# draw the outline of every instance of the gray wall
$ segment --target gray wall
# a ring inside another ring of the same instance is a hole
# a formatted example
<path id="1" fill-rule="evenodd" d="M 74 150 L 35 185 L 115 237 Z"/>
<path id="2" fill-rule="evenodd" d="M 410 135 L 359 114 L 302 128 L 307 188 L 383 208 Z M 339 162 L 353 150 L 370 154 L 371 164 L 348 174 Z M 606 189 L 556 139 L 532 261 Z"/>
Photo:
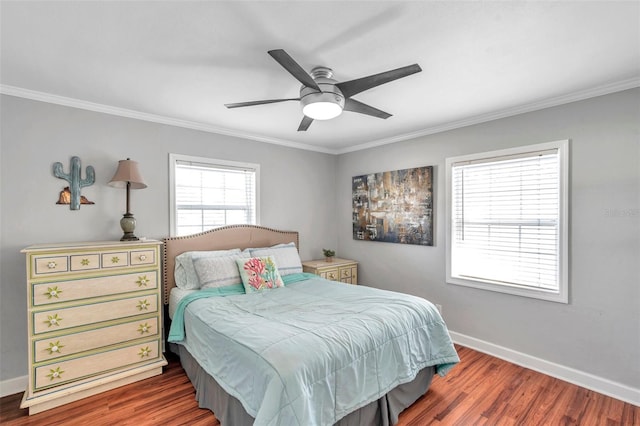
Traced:
<path id="1" fill-rule="evenodd" d="M 335 247 L 337 239 L 335 224 L 335 156 L 279 146 L 70 108 L 3 95 L 0 99 L 1 117 L 0 140 L 1 182 L 0 204 L 0 381 L 27 375 L 26 302 L 25 262 L 20 250 L 30 244 L 52 242 L 118 240 L 122 234 L 118 222 L 125 210 L 125 191 L 107 186 L 117 167 L 117 161 L 128 157 L 137 160 L 148 188 L 131 192 L 131 208 L 137 220 L 136 235 L 152 238 L 161 238 L 169 235 L 169 196 L 168 153 L 177 153 L 261 164 L 261 225 L 275 228 L 300 231 L 301 255 L 305 259 L 322 257 L 321 247 Z M 96 205 L 82 205 L 79 211 L 71 211 L 68 206 L 56 205 L 59 191 L 68 183 L 52 175 L 53 162 L 62 162 L 66 173 L 69 169 L 69 159 L 74 155 L 81 157 L 84 175 L 85 167 L 92 164 L 96 172 L 96 183 L 92 186 L 83 188 L 82 193 Z"/>
<path id="2" fill-rule="evenodd" d="M 618 93 L 367 150 L 342 155 L 338 158 L 337 195 L 338 255 L 360 260 L 359 281 L 372 286 L 415 294 L 442 305 L 445 320 L 452 331 L 617 382 L 638 389 L 640 380 L 640 89 L 634 89 Z M 560 304 L 445 284 L 445 157 L 557 140 L 570 138 L 570 304 Z M 435 165 L 435 243 L 433 248 L 353 240 L 349 211 L 351 207 L 351 178 L 355 175 L 427 165 Z"/>
<path id="3" fill-rule="evenodd" d="M 640 194 L 640 90 L 636 89 L 399 143 L 338 156 L 332 156 L 58 106 L 6 96 L 1 96 L 0 173 L 0 381 L 26 375 L 26 292 L 24 258 L 19 250 L 32 243 L 117 239 L 122 235 L 118 223 L 124 209 L 124 191 L 106 186 L 121 158 L 137 159 L 149 188 L 132 192 L 132 210 L 138 220 L 137 235 L 157 238 L 168 236 L 168 152 L 261 163 L 262 225 L 301 231 L 301 257 L 318 258 L 322 247 L 336 247 L 339 256 L 360 260 L 359 274 L 361 283 L 419 295 L 443 305 L 445 319 L 453 331 L 637 388 L 640 381 Z M 571 190 L 570 305 L 558 304 L 445 284 L 444 162 L 446 157 L 560 139 L 571 139 Z M 424 165 L 435 165 L 435 244 L 432 248 L 354 241 L 351 234 L 351 176 Z M 96 168 L 96 183 L 82 192 L 97 205 L 81 207 L 80 212 L 54 204 L 65 182 L 52 176 L 51 164 L 60 160 L 66 171 L 72 154 Z"/>

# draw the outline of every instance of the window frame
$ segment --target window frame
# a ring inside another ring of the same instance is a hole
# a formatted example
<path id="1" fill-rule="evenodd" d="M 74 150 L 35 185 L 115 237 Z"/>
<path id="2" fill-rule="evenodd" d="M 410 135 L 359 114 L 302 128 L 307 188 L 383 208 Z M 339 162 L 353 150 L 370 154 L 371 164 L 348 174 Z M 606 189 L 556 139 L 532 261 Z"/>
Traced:
<path id="1" fill-rule="evenodd" d="M 170 215 L 169 226 L 169 235 L 173 237 L 177 236 L 177 216 L 176 193 L 176 182 L 175 178 L 177 161 L 199 163 L 213 167 L 227 168 L 250 169 L 255 171 L 255 221 L 254 225 L 260 225 L 260 164 L 216 159 L 207 157 L 193 156 L 173 153 L 169 153 L 169 184 L 170 188 L 169 195 L 169 211 Z"/>
<path id="2" fill-rule="evenodd" d="M 476 153 L 446 158 L 445 162 L 446 178 L 446 281 L 449 284 L 464 286 L 508 294 L 567 304 L 569 300 L 569 139 L 485 152 Z M 557 252 L 558 262 L 558 290 L 539 289 L 509 284 L 503 284 L 487 280 L 463 278 L 452 275 L 453 235 L 453 187 L 452 170 L 455 163 L 486 160 L 495 157 L 520 156 L 524 154 L 546 150 L 557 150 L 559 157 L 559 202 L 558 233 L 559 239 Z"/>

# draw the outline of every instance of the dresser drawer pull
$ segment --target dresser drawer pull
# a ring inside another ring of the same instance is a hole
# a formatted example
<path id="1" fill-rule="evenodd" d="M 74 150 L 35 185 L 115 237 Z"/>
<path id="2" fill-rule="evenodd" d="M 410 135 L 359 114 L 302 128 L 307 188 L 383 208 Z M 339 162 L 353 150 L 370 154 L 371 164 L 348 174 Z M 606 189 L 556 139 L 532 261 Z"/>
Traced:
<path id="1" fill-rule="evenodd" d="M 139 287 L 146 287 L 150 280 L 148 279 L 146 275 L 142 276 L 139 276 L 137 281 L 135 282 L 137 283 Z"/>
<path id="2" fill-rule="evenodd" d="M 149 357 L 151 353 L 151 349 L 147 346 L 145 347 L 140 349 L 140 352 L 137 354 L 142 358 Z"/>
<path id="3" fill-rule="evenodd" d="M 140 311 L 144 310 L 148 310 L 148 306 L 151 304 L 145 299 L 138 302 L 137 307 Z"/>
<path id="4" fill-rule="evenodd" d="M 328 276 L 330 280 L 335 280 L 335 277 L 333 273 L 329 273 Z"/>
<path id="5" fill-rule="evenodd" d="M 138 257 L 140 261 L 145 261 L 147 258 L 147 256 L 143 254 Z"/>
<path id="6" fill-rule="evenodd" d="M 52 287 L 48 287 L 46 292 L 45 293 L 48 297 L 48 299 L 55 298 L 59 298 L 59 295 L 63 292 L 56 286 Z"/>
<path id="7" fill-rule="evenodd" d="M 343 277 L 350 277 L 350 271 L 344 270 L 342 273 Z"/>
<path id="8" fill-rule="evenodd" d="M 50 355 L 55 354 L 53 353 L 60 354 L 61 352 L 61 348 L 65 347 L 58 341 L 55 342 L 50 342 L 48 348 L 46 348 Z"/>
<path id="9" fill-rule="evenodd" d="M 52 381 L 56 379 L 62 379 L 62 374 L 65 372 L 59 367 L 58 367 L 54 369 L 50 369 L 50 373 L 45 377 L 49 377 Z"/>
<path id="10" fill-rule="evenodd" d="M 50 269 L 55 269 L 57 267 L 57 263 L 53 261 L 49 261 L 51 262 L 48 262 L 47 267 Z"/>
<path id="11" fill-rule="evenodd" d="M 119 262 L 120 260 L 118 256 L 113 256 L 111 259 L 111 263 L 114 264 L 120 263 Z"/>
<path id="12" fill-rule="evenodd" d="M 59 326 L 62 319 L 61 317 L 58 317 L 58 314 L 54 314 L 52 315 L 47 315 L 47 320 L 44 322 L 48 323 L 49 328 L 50 327 L 53 326 Z"/>
<path id="13" fill-rule="evenodd" d="M 140 333 L 141 334 L 149 333 L 152 327 L 147 324 L 149 323 L 139 324 L 138 330 Z"/>

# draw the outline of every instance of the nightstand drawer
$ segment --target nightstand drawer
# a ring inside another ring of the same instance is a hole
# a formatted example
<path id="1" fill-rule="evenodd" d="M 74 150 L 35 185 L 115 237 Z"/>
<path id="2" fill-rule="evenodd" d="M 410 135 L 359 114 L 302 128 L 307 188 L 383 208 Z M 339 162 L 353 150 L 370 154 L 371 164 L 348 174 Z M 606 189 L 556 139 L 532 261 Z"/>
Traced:
<path id="1" fill-rule="evenodd" d="M 130 274 L 114 275 L 102 277 L 64 281 L 39 283 L 33 285 L 32 302 L 34 306 L 86 299 L 97 297 L 158 288 L 158 279 L 156 271 L 150 271 Z"/>
<path id="2" fill-rule="evenodd" d="M 158 311 L 158 294 L 157 292 L 148 294 L 119 300 L 95 303 L 89 303 L 73 307 L 58 309 L 52 309 L 47 311 L 39 312 L 33 314 L 33 334 L 38 334 L 50 332 L 55 332 L 75 327 L 95 324 L 116 319 L 129 317 Z"/>
<path id="3" fill-rule="evenodd" d="M 51 387 L 56 387 L 85 378 L 125 367 L 159 358 L 161 354 L 159 340 L 157 339 L 140 343 L 136 343 L 126 347 L 110 350 L 61 362 L 55 362 L 35 367 L 33 372 L 34 382 L 34 390 L 39 391 Z"/>
<path id="4" fill-rule="evenodd" d="M 353 284 L 357 283 L 357 268 L 358 267 L 354 266 L 352 267 L 340 268 L 339 272 L 340 276 L 340 281 L 347 283 Z"/>
<path id="5" fill-rule="evenodd" d="M 339 271 L 340 279 L 351 278 L 352 276 L 352 272 L 351 268 L 340 268 Z"/>
<path id="6" fill-rule="evenodd" d="M 34 342 L 33 347 L 34 352 L 33 357 L 35 363 L 41 362 L 75 354 L 85 351 L 92 350 L 142 338 L 159 335 L 158 319 L 157 316 L 144 318 L 138 319 L 133 321 L 97 329 L 41 339 Z"/>
<path id="7" fill-rule="evenodd" d="M 319 275 L 323 278 L 334 281 L 338 281 L 339 279 L 339 275 L 338 268 L 334 268 L 336 269 L 328 269 L 320 271 Z"/>

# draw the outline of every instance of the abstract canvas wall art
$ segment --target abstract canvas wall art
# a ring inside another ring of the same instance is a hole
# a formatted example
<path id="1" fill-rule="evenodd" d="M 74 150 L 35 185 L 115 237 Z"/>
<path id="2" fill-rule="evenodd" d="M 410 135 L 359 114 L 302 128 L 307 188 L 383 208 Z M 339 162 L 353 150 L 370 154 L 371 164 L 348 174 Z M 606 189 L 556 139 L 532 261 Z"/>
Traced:
<path id="1" fill-rule="evenodd" d="M 352 205 L 353 239 L 361 240 L 432 246 L 433 242 L 433 166 L 421 167 L 356 176 L 352 178 Z"/>

